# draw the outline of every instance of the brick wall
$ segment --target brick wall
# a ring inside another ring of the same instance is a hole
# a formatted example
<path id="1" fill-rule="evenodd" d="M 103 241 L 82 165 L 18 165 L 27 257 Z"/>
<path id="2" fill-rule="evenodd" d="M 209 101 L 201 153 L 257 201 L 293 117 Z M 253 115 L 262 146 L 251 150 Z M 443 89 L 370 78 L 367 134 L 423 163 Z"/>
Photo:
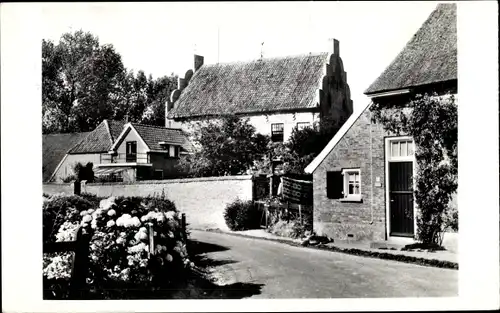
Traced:
<path id="1" fill-rule="evenodd" d="M 217 177 L 186 179 L 180 179 L 156 181 L 142 181 L 134 183 L 114 183 L 88 184 L 82 187 L 82 192 L 88 192 L 103 197 L 112 196 L 146 196 L 155 194 L 161 194 L 163 189 L 167 198 L 173 201 L 181 212 L 186 213 L 186 217 L 190 228 L 196 228 L 201 229 L 214 228 L 227 229 L 223 216 L 223 212 L 226 204 L 231 202 L 237 198 L 244 200 L 252 200 L 252 180 L 251 176 L 228 176 L 226 177 Z M 69 184 L 43 184 L 43 192 L 50 194 L 63 192 L 70 194 L 74 191 Z"/>
<path id="2" fill-rule="evenodd" d="M 336 239 L 347 239 L 347 234 L 353 234 L 356 240 L 385 240 L 385 192 L 384 153 L 384 131 L 380 125 L 370 123 L 370 113 L 367 109 L 352 126 L 336 146 L 318 167 L 313 175 L 314 203 L 314 228 L 316 232 L 327 235 Z M 362 203 L 346 203 L 336 199 L 327 199 L 326 186 L 326 171 L 340 171 L 344 168 L 359 168 L 361 176 L 361 185 Z M 375 184 L 377 176 L 380 181 L 380 185 Z"/>

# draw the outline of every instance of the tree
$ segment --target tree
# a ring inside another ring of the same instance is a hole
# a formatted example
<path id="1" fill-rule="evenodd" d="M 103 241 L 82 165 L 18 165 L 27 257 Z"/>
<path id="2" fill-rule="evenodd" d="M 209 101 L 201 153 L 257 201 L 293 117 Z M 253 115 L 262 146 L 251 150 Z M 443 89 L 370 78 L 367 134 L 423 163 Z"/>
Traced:
<path id="1" fill-rule="evenodd" d="M 458 157 L 457 150 L 458 130 L 457 107 L 454 96 L 449 94 L 442 96 L 424 94 L 426 95 L 417 95 L 402 107 L 394 104 L 388 106 L 376 103 L 372 107 L 374 122 L 381 123 L 385 130 L 398 135 L 405 134 L 413 137 L 415 144 L 415 155 L 417 170 L 415 177 L 416 182 L 415 199 L 419 212 L 417 219 L 417 238 L 425 244 L 440 244 L 442 234 L 444 226 L 444 220 L 450 208 L 450 202 L 458 186 Z"/>
<path id="2" fill-rule="evenodd" d="M 172 74 L 169 76 L 160 77 L 155 80 L 150 76 L 148 80 L 147 91 L 147 95 L 148 101 L 147 105 L 143 111 L 140 120 L 141 123 L 150 125 L 163 126 L 165 125 L 165 104 L 170 96 L 171 92 L 175 90 L 177 86 L 177 75 Z"/>
<path id="3" fill-rule="evenodd" d="M 98 38 L 89 33 L 80 30 L 74 33 L 67 33 L 63 34 L 58 44 L 46 40 L 42 40 L 42 97 L 43 133 L 54 132 L 85 131 L 91 130 L 104 118 L 112 118 L 114 110 L 112 101 L 118 99 L 119 86 L 123 77 L 124 67 L 120 56 L 114 49 L 112 45 L 99 45 Z"/>
<path id="4" fill-rule="evenodd" d="M 261 161 L 256 163 L 255 171 L 267 173 L 271 167 L 272 159 L 278 159 L 283 162 L 282 171 L 285 174 L 295 174 L 302 175 L 306 166 L 320 153 L 341 127 L 344 121 L 327 117 L 323 117 L 320 122 L 314 123 L 311 127 L 307 127 L 302 129 L 294 128 L 290 137 L 286 143 L 270 143 L 268 147 L 268 155 Z"/>
<path id="5" fill-rule="evenodd" d="M 270 139 L 266 136 L 256 133 L 255 127 L 250 124 L 247 119 L 242 119 L 233 115 L 222 117 L 218 120 L 205 121 L 198 126 L 195 133 L 193 143 L 199 149 L 194 154 L 181 160 L 180 166 L 183 171 L 188 172 L 193 176 L 215 176 L 236 175 L 245 173 L 251 168 L 255 160 L 259 160 L 263 158 L 267 151 L 267 144 Z"/>

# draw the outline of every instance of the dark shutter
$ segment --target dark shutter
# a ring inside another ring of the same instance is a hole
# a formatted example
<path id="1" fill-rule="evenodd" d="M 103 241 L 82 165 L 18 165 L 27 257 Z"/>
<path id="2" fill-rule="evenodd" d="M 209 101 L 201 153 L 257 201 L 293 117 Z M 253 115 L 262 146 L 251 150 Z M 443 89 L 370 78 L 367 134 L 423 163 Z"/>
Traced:
<path id="1" fill-rule="evenodd" d="M 343 198 L 343 176 L 341 172 L 342 171 L 329 171 L 331 172 L 327 172 L 326 186 L 327 192 L 327 197 L 331 199 L 338 199 Z"/>

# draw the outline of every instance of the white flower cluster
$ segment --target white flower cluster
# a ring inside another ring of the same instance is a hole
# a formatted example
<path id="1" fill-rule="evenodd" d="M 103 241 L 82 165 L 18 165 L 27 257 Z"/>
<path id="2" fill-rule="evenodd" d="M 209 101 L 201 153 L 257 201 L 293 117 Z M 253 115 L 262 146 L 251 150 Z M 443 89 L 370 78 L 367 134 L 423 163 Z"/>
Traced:
<path id="1" fill-rule="evenodd" d="M 70 253 L 63 255 L 58 255 L 52 258 L 50 263 L 43 269 L 43 275 L 50 279 L 67 279 L 71 277 L 71 262 L 73 255 Z"/>
<path id="2" fill-rule="evenodd" d="M 147 214 L 141 217 L 141 221 L 144 222 L 156 220 L 156 221 L 161 222 L 165 221 L 166 217 L 164 213 L 163 212 L 159 212 L 149 211 Z"/>
<path id="3" fill-rule="evenodd" d="M 138 217 L 134 216 L 133 218 L 131 215 L 127 214 L 124 214 L 116 220 L 116 225 L 118 226 L 122 226 L 126 228 L 135 227 L 140 227 L 141 225 L 141 223 Z"/>
<path id="4" fill-rule="evenodd" d="M 136 241 L 140 241 L 143 240 L 143 241 L 148 239 L 148 233 L 146 227 L 141 227 L 138 232 L 134 235 L 134 237 Z"/>
<path id="5" fill-rule="evenodd" d="M 76 231 L 78 227 L 78 224 L 69 222 L 70 221 L 65 221 L 60 227 L 58 232 L 56 235 L 56 241 L 59 242 L 68 241 L 72 241 L 76 239 Z"/>

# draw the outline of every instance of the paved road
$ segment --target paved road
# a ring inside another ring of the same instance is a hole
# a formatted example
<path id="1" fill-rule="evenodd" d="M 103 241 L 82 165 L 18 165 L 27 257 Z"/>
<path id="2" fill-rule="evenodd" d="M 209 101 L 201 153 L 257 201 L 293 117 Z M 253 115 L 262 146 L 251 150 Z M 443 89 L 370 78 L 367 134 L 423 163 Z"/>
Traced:
<path id="1" fill-rule="evenodd" d="M 259 290 L 248 296 L 254 298 L 327 298 L 370 297 L 417 297 L 458 296 L 458 271 L 421 266 L 392 261 L 354 256 L 345 254 L 291 246 L 274 242 L 192 230 L 190 238 L 204 247 L 199 255 L 212 265 L 213 277 L 218 279 L 218 284 L 247 284 Z"/>

